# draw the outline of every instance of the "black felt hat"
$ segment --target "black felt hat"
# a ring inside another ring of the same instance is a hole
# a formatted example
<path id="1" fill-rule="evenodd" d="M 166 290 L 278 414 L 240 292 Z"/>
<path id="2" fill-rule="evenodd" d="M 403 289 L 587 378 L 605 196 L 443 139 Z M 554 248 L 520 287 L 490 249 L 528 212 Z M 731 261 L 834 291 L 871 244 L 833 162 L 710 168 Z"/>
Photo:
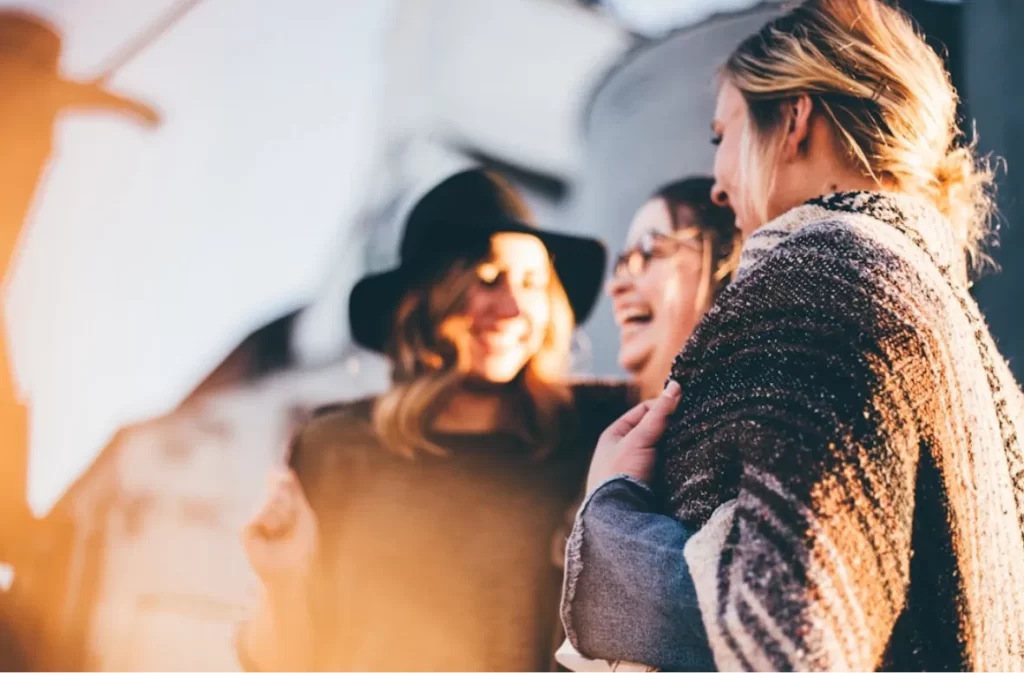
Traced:
<path id="1" fill-rule="evenodd" d="M 360 345 L 379 352 L 384 352 L 391 335 L 398 303 L 412 285 L 427 280 L 442 269 L 447 261 L 467 254 L 480 255 L 486 252 L 491 236 L 497 233 L 524 233 L 534 236 L 544 244 L 551 256 L 555 271 L 565 290 L 577 324 L 585 322 L 597 300 L 603 281 L 606 262 L 606 249 L 599 240 L 542 230 L 514 216 L 509 206 L 508 190 L 478 168 L 455 174 L 431 189 L 414 207 L 406 221 L 399 252 L 400 264 L 391 270 L 365 276 L 353 288 L 349 303 L 349 318 L 353 337 Z"/>

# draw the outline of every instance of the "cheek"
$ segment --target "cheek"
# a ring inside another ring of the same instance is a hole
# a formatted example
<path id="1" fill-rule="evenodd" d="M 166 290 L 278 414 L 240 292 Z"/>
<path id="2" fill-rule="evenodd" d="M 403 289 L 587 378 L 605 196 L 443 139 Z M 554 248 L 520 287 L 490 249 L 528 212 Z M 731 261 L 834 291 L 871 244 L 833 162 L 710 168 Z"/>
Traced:
<path id="1" fill-rule="evenodd" d="M 667 333 L 689 329 L 695 309 L 696 295 L 699 285 L 699 271 L 685 267 L 673 267 L 667 266 L 647 274 L 644 293 L 646 299 L 651 305 L 655 312 L 657 327 Z"/>
<path id="2" fill-rule="evenodd" d="M 519 304 L 520 310 L 529 320 L 534 338 L 542 338 L 551 320 L 551 304 L 546 294 L 538 294 L 538 295 L 521 298 Z"/>
<path id="3" fill-rule="evenodd" d="M 487 312 L 488 299 L 485 292 L 479 287 L 473 287 L 468 292 L 460 308 L 456 312 L 456 314 L 469 319 L 475 325 Z"/>
<path id="4" fill-rule="evenodd" d="M 686 294 L 680 284 L 684 280 L 678 268 L 667 260 L 659 260 L 651 263 L 646 273 L 636 281 L 637 292 L 651 307 L 657 316 L 667 312 L 674 312 L 678 307 L 681 297 Z"/>
<path id="5" fill-rule="evenodd" d="M 737 187 L 738 168 L 739 168 L 737 147 L 731 137 L 727 137 L 719 147 L 715 155 L 714 170 L 714 176 L 719 185 L 723 186 L 732 201 L 736 199 L 735 191 Z"/>
<path id="6" fill-rule="evenodd" d="M 660 260 L 652 260 L 644 274 L 633 281 L 634 290 L 637 295 L 657 313 L 663 309 L 666 303 L 667 290 L 666 285 L 674 280 L 670 269 Z"/>
<path id="7" fill-rule="evenodd" d="M 715 170 L 721 173 L 720 179 L 729 196 L 729 203 L 736 216 L 736 223 L 740 230 L 747 234 L 757 227 L 760 219 L 753 197 L 754 195 L 748 180 L 743 179 L 738 137 L 733 133 L 733 139 L 723 142 L 722 150 L 722 165 Z"/>

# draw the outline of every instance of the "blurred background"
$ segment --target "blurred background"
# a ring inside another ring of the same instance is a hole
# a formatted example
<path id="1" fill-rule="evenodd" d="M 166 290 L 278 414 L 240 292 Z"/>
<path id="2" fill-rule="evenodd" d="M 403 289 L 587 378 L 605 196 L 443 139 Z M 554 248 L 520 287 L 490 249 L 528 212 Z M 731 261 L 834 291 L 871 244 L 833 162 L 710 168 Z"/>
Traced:
<path id="1" fill-rule="evenodd" d="M 0 142 L 4 276 L 2 307 L 10 394 L 26 406 L 20 432 L 6 431 L 1 466 L 10 512 L 25 503 L 24 525 L 5 520 L 0 535 L 0 621 L 14 626 L 0 650 L 23 667 L 119 670 L 237 670 L 232 644 L 234 625 L 252 602 L 254 588 L 237 533 L 262 496 L 263 473 L 281 458 L 289 431 L 312 407 L 377 392 L 388 384 L 387 364 L 350 343 L 347 321 L 347 292 L 363 273 L 392 265 L 404 215 L 416 198 L 449 172 L 474 163 L 499 169 L 525 192 L 540 221 L 554 228 L 598 235 L 616 252 L 634 211 L 657 186 L 671 179 L 712 170 L 713 71 L 736 43 L 779 10 L 779 3 L 741 0 L 0 0 L 0 134 L 34 150 L 25 155 Z M 963 98 L 964 127 L 1010 166 L 1000 177 L 1001 244 L 993 254 L 1002 267 L 974 287 L 994 333 L 1019 379 L 1024 373 L 1024 321 L 1021 317 L 1024 245 L 1020 227 L 1022 89 L 1017 26 L 1024 25 L 1024 5 L 1016 0 L 901 1 L 944 55 Z M 616 377 L 617 332 L 605 301 L 574 341 L 578 374 Z"/>

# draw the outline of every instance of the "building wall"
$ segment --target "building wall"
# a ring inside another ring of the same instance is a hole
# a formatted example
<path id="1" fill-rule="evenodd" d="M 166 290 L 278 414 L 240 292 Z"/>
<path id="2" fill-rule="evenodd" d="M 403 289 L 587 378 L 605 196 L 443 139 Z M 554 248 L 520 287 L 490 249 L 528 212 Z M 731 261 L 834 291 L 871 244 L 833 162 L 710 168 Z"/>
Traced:
<path id="1" fill-rule="evenodd" d="M 964 57 L 965 89 L 968 117 L 976 120 L 980 150 L 1004 158 L 1006 165 L 999 178 L 1000 244 L 993 256 L 1002 269 L 977 283 L 975 294 L 1003 354 L 1008 357 L 1018 381 L 1024 381 L 1024 234 L 1024 132 L 1024 70 L 1021 66 L 1024 50 L 1020 32 L 1024 22 L 1024 4 L 1016 0 L 967 0 L 963 3 L 964 19 Z"/>
<path id="2" fill-rule="evenodd" d="M 758 28 L 779 9 L 777 3 L 763 3 L 757 7 L 737 14 L 718 16 L 696 25 L 678 30 L 664 39 L 636 48 L 606 76 L 592 98 L 584 120 L 585 141 L 583 166 L 561 216 L 566 227 L 603 238 L 613 252 L 620 249 L 634 212 L 658 186 L 673 179 L 696 174 L 711 174 L 714 154 L 710 139 L 710 124 L 715 106 L 714 71 L 738 41 Z M 600 302 L 584 331 L 590 343 L 594 372 L 603 376 L 621 373 L 617 365 L 618 332 L 613 319 L 609 300 Z"/>

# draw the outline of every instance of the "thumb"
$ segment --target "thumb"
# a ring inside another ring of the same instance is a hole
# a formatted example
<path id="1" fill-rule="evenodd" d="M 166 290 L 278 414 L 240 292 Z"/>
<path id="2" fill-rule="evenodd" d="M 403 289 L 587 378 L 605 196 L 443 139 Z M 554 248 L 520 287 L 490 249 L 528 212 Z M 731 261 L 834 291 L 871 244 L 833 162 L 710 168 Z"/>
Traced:
<path id="1" fill-rule="evenodd" d="M 616 442 L 622 439 L 633 432 L 648 412 L 654 401 L 654 399 L 642 401 L 613 422 L 602 434 L 602 439 L 615 441 Z"/>
<path id="2" fill-rule="evenodd" d="M 669 418 L 677 407 L 681 394 L 680 384 L 674 380 L 670 380 L 660 395 L 652 401 L 648 411 L 628 436 L 631 443 L 637 443 L 645 447 L 653 447 L 658 441 L 667 428 Z"/>

